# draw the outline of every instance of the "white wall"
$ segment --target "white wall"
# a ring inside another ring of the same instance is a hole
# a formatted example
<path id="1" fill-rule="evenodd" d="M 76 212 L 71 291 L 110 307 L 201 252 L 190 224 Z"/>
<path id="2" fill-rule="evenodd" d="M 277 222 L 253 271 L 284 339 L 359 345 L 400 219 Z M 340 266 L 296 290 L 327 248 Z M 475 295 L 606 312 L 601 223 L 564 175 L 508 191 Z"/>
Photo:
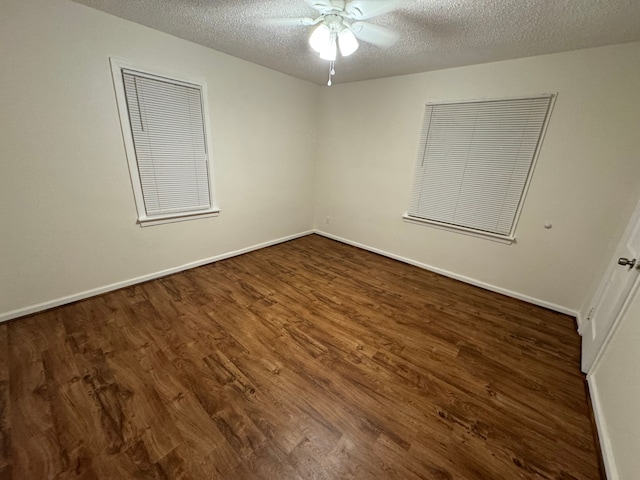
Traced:
<path id="1" fill-rule="evenodd" d="M 325 232 L 568 311 L 578 310 L 592 293 L 640 192 L 638 152 L 640 148 L 639 43 L 628 44 L 322 88 L 65 0 L 4 0 L 0 17 L 0 51 L 2 58 L 0 127 L 0 321 L 52 301 L 300 233 L 312 227 L 315 189 L 315 224 Z M 553 91 L 560 93 L 516 234 L 517 244 L 508 245 L 402 222 L 401 214 L 406 211 L 424 102 L 430 101 L 509 96 Z M 117 56 L 150 68 L 204 80 L 208 84 L 216 183 L 221 217 L 145 228 L 135 225 L 136 215 L 109 68 L 108 57 Z M 555 226 L 549 231 L 542 227 L 549 220 Z"/>
<path id="2" fill-rule="evenodd" d="M 630 297 L 628 307 L 619 320 L 610 342 L 604 350 L 589 376 L 589 383 L 609 480 L 636 480 L 640 471 L 640 458 L 638 454 L 640 443 L 640 416 L 638 412 L 640 401 L 640 289 Z"/>
<path id="3" fill-rule="evenodd" d="M 579 310 L 595 287 L 640 194 L 640 96 L 637 89 L 640 82 L 640 43 L 635 43 L 340 85 L 322 90 L 319 109 L 318 159 L 316 181 L 316 225 L 327 233 L 507 291 L 568 312 Z M 508 245 L 429 227 L 405 223 L 401 218 L 408 206 L 424 106 L 426 102 L 505 97 L 556 92 L 558 97 L 516 233 L 517 243 Z M 554 224 L 549 231 L 543 227 L 545 221 Z"/>
<path id="4" fill-rule="evenodd" d="M 579 310 L 593 290 L 640 193 L 640 94 L 640 44 L 636 43 L 322 88 L 64 0 L 4 0 L 0 20 L 0 97 L 0 319 L 11 318 L 32 307 L 296 234 L 312 228 L 315 186 L 315 223 L 326 232 L 567 310 Z M 507 245 L 403 222 L 400 217 L 407 207 L 424 102 L 431 101 L 523 95 L 557 91 L 559 97 L 517 231 L 517 244 Z M 205 80 L 209 89 L 214 166 L 221 217 L 143 228 L 138 227 L 108 61 L 114 55 L 149 68 Z M 640 402 L 640 321 L 640 297 L 638 293 L 592 376 L 601 430 L 619 478 L 631 478 L 640 468 L 636 454 L 640 425 L 633 410 Z M 549 220 L 555 226 L 549 231 L 542 227 Z"/>
<path id="5" fill-rule="evenodd" d="M 313 172 L 315 156 L 315 117 L 318 88 L 308 83 L 65 0 L 3 0 L 0 15 L 0 103 L 0 319 L 11 317 L 31 306 L 310 230 L 313 218 Z M 208 87 L 213 161 L 221 216 L 214 218 L 143 228 L 136 225 L 136 213 L 119 122 L 108 57 L 116 56 L 152 69 L 206 81 Z"/>

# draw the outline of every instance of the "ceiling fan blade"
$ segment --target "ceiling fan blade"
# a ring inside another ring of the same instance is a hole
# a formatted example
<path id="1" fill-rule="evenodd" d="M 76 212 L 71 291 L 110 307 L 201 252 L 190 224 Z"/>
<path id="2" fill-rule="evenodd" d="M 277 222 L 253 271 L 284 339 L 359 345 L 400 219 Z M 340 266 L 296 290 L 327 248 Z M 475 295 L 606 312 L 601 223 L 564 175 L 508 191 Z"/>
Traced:
<path id="1" fill-rule="evenodd" d="M 308 26 L 313 25 L 317 23 L 322 20 L 322 16 L 315 20 L 309 17 L 303 17 L 301 18 L 269 18 L 261 19 L 261 23 L 266 25 L 279 26 Z"/>
<path id="2" fill-rule="evenodd" d="M 356 37 L 361 40 L 375 45 L 380 47 L 387 48 L 395 44 L 399 37 L 398 34 L 386 28 L 366 22 L 357 21 L 352 24 L 350 28 Z"/>
<path id="3" fill-rule="evenodd" d="M 304 0 L 308 5 L 321 13 L 324 13 L 336 10 L 337 9 L 333 4 L 331 0 Z"/>
<path id="4" fill-rule="evenodd" d="M 403 0 L 351 0 L 346 6 L 345 10 L 347 13 L 349 18 L 356 20 L 364 20 L 393 11 L 401 7 L 406 2 Z"/>

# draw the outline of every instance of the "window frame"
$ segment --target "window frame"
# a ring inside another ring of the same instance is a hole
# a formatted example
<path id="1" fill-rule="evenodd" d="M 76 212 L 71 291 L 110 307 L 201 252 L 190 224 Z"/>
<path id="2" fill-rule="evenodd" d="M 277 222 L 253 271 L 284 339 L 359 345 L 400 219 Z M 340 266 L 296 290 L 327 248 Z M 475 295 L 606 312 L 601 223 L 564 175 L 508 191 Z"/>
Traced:
<path id="1" fill-rule="evenodd" d="M 542 125 L 538 142 L 529 168 L 529 172 L 527 176 L 509 234 L 503 234 L 485 231 L 468 227 L 410 215 L 408 211 L 402 215 L 403 220 L 408 223 L 432 227 L 506 244 L 516 243 L 515 233 L 539 156 L 546 134 L 550 120 L 557 98 L 557 93 L 541 93 L 543 94 L 490 98 L 482 98 L 451 101 L 429 102 L 424 104 L 425 111 L 429 106 L 499 101 L 520 100 L 534 99 L 544 97 L 549 97 L 549 104 L 545 118 Z M 422 153 L 424 145 L 421 140 L 418 146 L 417 163 L 415 164 L 411 187 L 410 198 L 410 204 L 414 193 L 413 189 L 416 176 L 423 157 Z M 425 135 L 425 146 L 426 144 L 425 120 L 423 111 L 423 118 L 420 131 L 421 135 Z"/>
<path id="2" fill-rule="evenodd" d="M 154 69 L 133 64 L 127 60 L 111 57 L 110 63 L 122 133 L 137 213 L 137 223 L 142 227 L 218 216 L 220 212 L 217 202 L 214 186 L 214 170 L 212 165 L 211 150 L 212 143 L 208 109 L 209 104 L 206 83 L 200 80 L 188 79 L 181 75 L 170 73 L 160 72 Z M 123 74 L 125 70 L 147 78 L 170 82 L 179 85 L 199 89 L 201 97 L 205 144 L 207 157 L 207 166 L 210 207 L 205 209 L 154 215 L 148 215 L 146 211 L 140 175 L 127 103 Z"/>

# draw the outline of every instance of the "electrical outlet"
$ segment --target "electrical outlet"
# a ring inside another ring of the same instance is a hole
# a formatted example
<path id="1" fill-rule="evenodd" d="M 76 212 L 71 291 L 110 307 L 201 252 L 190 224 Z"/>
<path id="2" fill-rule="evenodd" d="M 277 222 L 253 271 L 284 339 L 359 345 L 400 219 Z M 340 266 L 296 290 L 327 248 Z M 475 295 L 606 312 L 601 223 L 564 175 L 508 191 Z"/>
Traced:
<path id="1" fill-rule="evenodd" d="M 330 218 L 331 217 L 327 216 L 325 222 L 326 224 L 330 224 Z"/>

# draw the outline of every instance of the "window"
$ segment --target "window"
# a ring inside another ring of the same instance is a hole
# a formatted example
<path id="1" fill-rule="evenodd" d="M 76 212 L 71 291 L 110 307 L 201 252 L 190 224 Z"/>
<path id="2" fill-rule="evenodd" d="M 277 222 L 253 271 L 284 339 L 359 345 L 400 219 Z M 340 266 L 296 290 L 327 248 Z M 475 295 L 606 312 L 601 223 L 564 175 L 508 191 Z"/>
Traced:
<path id="1" fill-rule="evenodd" d="M 218 215 L 213 193 L 208 144 L 208 131 L 203 101 L 205 85 L 169 78 L 126 66 L 112 59 L 112 69 L 123 133 L 138 216 L 138 222 L 144 226 Z"/>
<path id="2" fill-rule="evenodd" d="M 468 232 L 511 242 L 514 238 L 514 229 L 550 113 L 554 94 L 526 98 L 431 104 L 426 106 L 410 206 L 404 219 Z"/>

